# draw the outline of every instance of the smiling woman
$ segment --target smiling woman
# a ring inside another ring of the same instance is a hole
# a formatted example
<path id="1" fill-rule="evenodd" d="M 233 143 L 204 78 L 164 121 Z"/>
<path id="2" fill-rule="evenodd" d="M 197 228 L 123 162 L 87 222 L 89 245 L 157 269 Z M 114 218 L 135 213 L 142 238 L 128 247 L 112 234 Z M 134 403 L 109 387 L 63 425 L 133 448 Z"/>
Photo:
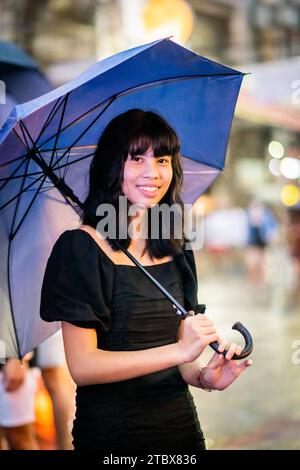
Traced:
<path id="1" fill-rule="evenodd" d="M 126 249 L 132 241 L 127 229 L 132 220 L 129 214 L 129 206 L 134 205 L 139 206 L 139 223 L 142 216 L 147 217 L 147 224 L 151 224 L 151 219 L 155 219 L 153 208 L 159 203 L 169 206 L 178 205 L 183 218 L 184 212 L 180 192 L 182 185 L 183 173 L 179 154 L 180 146 L 179 140 L 175 132 L 163 118 L 155 113 L 138 109 L 132 109 L 118 116 L 111 121 L 102 134 L 90 170 L 90 186 L 85 205 L 91 212 L 96 213 L 97 208 L 103 204 L 111 204 L 116 210 L 118 232 L 127 235 L 118 239 Z M 159 239 L 147 238 L 144 245 L 150 256 L 157 259 L 175 255 L 181 252 L 184 239 L 183 233 L 175 238 L 176 227 L 172 226 L 167 240 L 161 235 Z M 96 228 L 97 223 L 89 215 L 87 210 L 83 215 L 83 224 Z M 162 218 L 160 227 L 161 233 L 165 233 L 165 224 L 169 224 L 170 220 Z M 120 203 L 121 196 L 126 196 L 128 203 L 126 210 Z M 113 238 L 106 238 L 112 248 L 118 250 Z M 185 226 L 182 219 L 181 227 Z"/>
<path id="2" fill-rule="evenodd" d="M 56 242 L 46 268 L 41 297 L 41 317 L 47 321 L 62 321 L 65 350 L 69 370 L 77 386 L 77 410 L 73 430 L 74 446 L 76 450 L 90 450 L 134 453 L 195 453 L 205 449 L 204 439 L 188 384 L 200 387 L 223 389 L 230 385 L 246 367 L 246 362 L 239 366 L 231 359 L 234 353 L 239 354 L 242 349 L 232 343 L 224 359 L 215 354 L 205 369 L 196 361 L 209 343 L 220 340 L 213 323 L 204 315 L 191 315 L 197 304 L 197 284 L 194 257 L 184 249 L 184 237 L 162 237 L 166 217 L 160 218 L 158 239 L 137 237 L 139 221 L 127 211 L 125 219 L 120 212 L 120 198 L 126 198 L 126 208 L 139 207 L 142 219 L 147 222 L 151 221 L 151 211 L 163 203 L 170 207 L 175 203 L 182 205 L 179 193 L 182 181 L 178 139 L 172 128 L 157 114 L 134 109 L 114 118 L 101 135 L 90 171 L 90 187 L 86 202 L 90 211 L 95 215 L 98 205 L 111 204 L 126 228 L 133 222 L 131 235 L 127 229 L 125 239 L 116 238 L 126 247 L 190 314 L 183 322 L 174 312 L 173 307 L 166 297 L 118 250 L 113 236 L 106 239 L 95 231 L 97 224 L 87 213 L 83 213 L 83 224 L 80 229 L 67 231 Z M 219 352 L 225 349 L 225 343 L 220 342 Z"/>

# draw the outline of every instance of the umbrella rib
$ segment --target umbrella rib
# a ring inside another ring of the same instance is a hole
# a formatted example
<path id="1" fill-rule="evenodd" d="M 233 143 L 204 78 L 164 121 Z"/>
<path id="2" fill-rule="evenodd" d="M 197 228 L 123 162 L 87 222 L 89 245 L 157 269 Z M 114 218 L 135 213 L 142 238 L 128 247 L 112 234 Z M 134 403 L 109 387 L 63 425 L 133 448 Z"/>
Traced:
<path id="1" fill-rule="evenodd" d="M 51 154 L 49 166 L 51 166 L 53 161 L 54 155 L 56 151 L 58 139 L 61 132 L 62 123 L 64 118 L 65 114 L 66 107 L 69 96 L 69 93 L 67 93 L 64 99 L 63 107 L 61 115 L 57 132 L 55 138 L 54 146 L 52 150 L 52 154 Z"/>
<path id="2" fill-rule="evenodd" d="M 36 142 L 37 142 L 53 118 L 60 107 L 62 105 L 63 101 L 60 97 L 54 105 L 48 116 L 45 123 L 42 128 L 36 140 Z M 18 160 L 18 159 L 22 159 L 30 155 L 30 149 L 28 145 L 26 146 L 23 141 L 21 137 L 16 130 L 17 129 L 13 129 L 13 131 L 23 146 L 24 146 L 28 152 L 14 160 L 9 161 L 2 164 L 0 166 L 4 166 L 14 162 Z M 23 122 L 21 119 L 19 123 Z M 27 130 L 28 134 L 30 133 Z"/>
<path id="3" fill-rule="evenodd" d="M 22 120 L 20 120 L 20 126 L 22 130 L 22 132 L 26 131 L 27 135 L 29 138 L 31 142 L 32 146 L 32 148 L 27 147 L 29 157 L 33 151 L 37 154 L 38 154 L 42 162 L 43 161 L 45 165 L 46 163 L 39 151 L 39 150 L 36 146 L 36 141 L 33 140 L 27 128 Z"/>
<path id="4" fill-rule="evenodd" d="M 41 178 L 45 175 L 43 174 L 38 178 L 36 179 L 23 189 L 16 195 L 14 196 L 10 199 L 4 204 L 1 206 L 0 207 L 0 211 L 2 210 L 10 204 L 22 194 L 25 192 L 37 182 L 41 180 Z"/>
<path id="5" fill-rule="evenodd" d="M 7 166 L 20 160 L 23 160 L 26 156 L 27 155 L 23 155 L 21 156 L 16 158 L 2 163 L 0 163 L 0 168 Z M 23 145 L 23 142 L 22 143 Z"/>
<path id="6" fill-rule="evenodd" d="M 30 153 L 30 148 L 28 143 L 27 140 L 27 139 L 24 132 L 24 127 L 26 127 L 22 125 L 24 121 L 20 120 L 20 127 L 25 143 L 25 145 L 23 142 L 23 144 L 25 147 L 28 153 L 29 151 Z M 29 133 L 27 129 L 26 130 L 27 134 L 30 138 L 30 140 L 32 140 Z"/>
<path id="7" fill-rule="evenodd" d="M 22 360 L 21 354 L 20 345 L 17 332 L 17 327 L 16 325 L 14 311 L 12 299 L 12 295 L 10 277 L 10 267 L 11 247 L 11 240 L 9 239 L 8 243 L 7 264 L 7 270 L 8 290 L 8 295 L 11 312 L 11 315 L 13 326 L 15 336 L 18 355 L 19 359 Z"/>
<path id="8" fill-rule="evenodd" d="M 108 106 L 110 105 L 112 100 L 113 100 L 119 95 L 114 95 L 113 97 L 107 98 L 101 102 L 97 104 L 87 111 L 72 121 L 63 128 L 62 127 L 61 132 L 63 132 L 87 116 L 91 113 L 96 109 L 108 101 L 110 101 L 108 104 Z M 45 144 L 53 139 L 56 135 L 57 134 L 54 134 L 40 144 L 40 147 L 45 145 Z M 107 109 L 106 107 L 103 111 Z"/>
<path id="9" fill-rule="evenodd" d="M 168 82 L 184 80 L 189 80 L 201 78 L 205 78 L 221 76 L 239 76 L 244 74 L 238 73 L 235 74 L 231 73 L 225 73 L 223 74 L 213 74 L 215 75 L 207 74 L 200 74 L 183 76 L 172 77 L 156 80 L 155 80 L 138 85 L 130 87 L 123 91 L 116 94 L 115 96 L 117 97 L 130 93 L 130 92 L 144 88 L 146 88 L 151 85 Z"/>
<path id="10" fill-rule="evenodd" d="M 95 152 L 88 154 L 75 160 L 72 160 L 72 162 L 63 164 L 59 167 L 61 169 L 68 166 L 69 164 L 69 166 L 79 162 L 90 157 L 94 155 Z M 53 165 L 52 169 L 55 170 L 57 169 L 54 163 L 54 167 Z"/>
<path id="11" fill-rule="evenodd" d="M 109 103 L 107 103 L 106 107 L 102 110 L 83 132 L 76 139 L 71 146 L 67 147 L 64 153 L 58 158 L 57 163 L 63 158 L 81 138 L 88 130 L 99 118 L 115 99 L 115 95 L 114 97 L 110 98 Z M 36 146 L 36 142 L 34 142 L 27 128 L 22 120 L 20 120 L 20 126 L 22 130 L 22 134 L 25 130 L 27 134 L 27 135 L 31 141 L 33 147 L 31 149 L 27 148 L 28 151 L 26 155 L 30 155 L 30 152 L 35 151 L 43 162 L 46 163 L 41 154 L 39 150 Z M 5 206 L 1 206 L 0 209 L 1 210 Z M 24 146 L 25 146 L 24 142 L 22 142 Z M 4 205 L 8 205 L 9 202 Z M 12 202 L 12 200 L 9 201 Z"/>
<path id="12" fill-rule="evenodd" d="M 109 101 L 108 105 L 106 107 L 100 114 L 97 118 L 98 119 L 101 115 L 107 108 L 116 97 L 118 95 L 113 95 L 115 96 L 106 99 L 100 103 L 99 103 L 85 113 L 80 116 L 73 121 L 71 122 L 63 128 L 60 132 L 64 131 L 81 120 L 93 111 L 106 102 Z M 55 133 L 39 145 L 40 147 L 44 146 L 47 142 L 51 141 L 54 137 L 56 137 L 57 133 Z M 41 131 L 39 136 L 36 141 L 37 142 L 40 137 L 42 133 L 42 131 Z M 29 153 L 28 151 L 28 154 L 23 155 L 22 158 L 28 155 Z M 71 148 L 72 148 L 76 145 L 72 144 Z M 69 151 L 70 147 L 68 147 L 66 151 Z M 39 152 L 44 152 L 41 148 Z M 25 144 L 21 141 L 23 145 Z M 88 126 L 88 128 L 86 130 L 90 128 Z"/>
<path id="13" fill-rule="evenodd" d="M 50 168 L 42 157 L 39 151 L 36 147 L 36 143 L 32 140 L 31 136 L 23 121 L 21 119 L 20 121 L 20 125 L 26 132 L 33 145 L 32 149 L 29 151 L 35 151 L 35 153 L 39 155 L 40 159 L 40 161 L 37 158 L 33 158 L 35 162 L 40 165 L 42 169 L 46 169 L 51 170 L 48 175 L 45 171 L 46 176 L 52 181 L 52 176 L 57 176 L 53 174 L 53 172 L 51 168 Z M 59 190 L 66 201 L 74 210 L 77 214 L 76 208 L 70 203 L 69 199 L 57 186 L 57 182 L 53 181 L 55 187 Z M 41 179 L 41 177 L 40 176 L 37 180 L 32 182 L 27 188 L 27 189 L 33 185 L 37 181 Z M 60 160 L 66 154 L 68 150 L 61 156 Z M 109 102 L 107 106 L 103 111 L 104 112 L 110 104 Z M 95 121 L 99 118 L 101 114 L 94 120 Z M 93 121 L 88 128 L 92 125 L 93 125 Z M 80 203 L 80 202 L 76 196 L 77 201 Z M 75 144 L 78 139 L 77 139 L 74 144 Z M 40 163 L 40 162 L 42 163 L 42 167 Z M 112 103 L 113 99 L 111 99 Z M 85 131 L 86 132 L 87 128 Z M 1 211 L 1 206 L 0 209 Z"/>
<path id="14" fill-rule="evenodd" d="M 53 119 L 56 114 L 61 106 L 64 102 L 65 101 L 64 98 L 61 97 L 57 99 L 57 100 L 50 112 L 45 122 L 45 123 L 40 131 L 38 136 L 36 139 L 35 144 L 36 144 L 41 136 L 45 131 L 48 126 Z M 27 129 L 27 133 L 30 135 L 28 131 Z M 30 152 L 29 148 L 28 146 L 28 149 Z"/>
<path id="15" fill-rule="evenodd" d="M 21 355 L 20 346 L 18 338 L 17 329 L 16 325 L 13 305 L 12 298 L 11 286 L 10 275 L 10 262 L 12 241 L 11 234 L 11 230 L 14 224 L 18 207 L 19 206 L 21 193 L 18 196 L 18 201 L 15 208 L 9 236 L 8 252 L 7 263 L 7 271 L 8 289 L 10 306 L 12 315 L 12 319 L 14 330 L 17 346 L 19 358 L 21 359 Z M 27 176 L 24 176 L 22 184 L 22 188 L 24 186 L 25 182 L 25 177 Z M 28 170 L 29 163 L 29 159 L 27 162 L 27 168 Z"/>
<path id="16" fill-rule="evenodd" d="M 13 129 L 14 134 L 15 134 L 25 149 L 28 150 L 28 145 L 25 144 L 27 143 L 24 143 L 21 137 L 16 130 L 17 129 Z M 24 155 L 23 154 L 21 158 L 27 157 L 29 155 L 27 154 Z"/>
<path id="17" fill-rule="evenodd" d="M 50 123 L 58 111 L 64 100 L 65 99 L 58 98 L 55 104 L 50 112 L 46 121 L 39 134 L 39 137 L 36 139 L 38 140 Z M 57 108 L 57 109 L 54 108 L 58 107 Z"/>
<path id="18" fill-rule="evenodd" d="M 6 178 L 3 179 L 4 182 L 2 186 L 0 186 L 0 191 L 3 190 L 6 185 L 9 181 L 10 179 L 19 178 L 17 177 L 22 177 L 25 175 L 18 176 L 16 177 L 14 176 L 17 171 L 21 168 L 24 163 L 26 163 L 26 160 L 28 160 L 28 158 L 23 159 L 23 157 L 22 156 L 22 161 L 12 173 L 11 175 Z M 2 180 L 2 179 L 0 180 L 1 182 Z"/>
<path id="19" fill-rule="evenodd" d="M 27 215 L 35 201 L 37 197 L 41 191 L 40 190 L 44 183 L 46 178 L 46 175 L 44 175 L 44 177 L 41 182 L 39 186 L 36 190 L 36 192 L 27 208 L 17 226 L 13 232 L 11 232 L 10 236 L 12 240 L 14 238 L 25 219 Z"/>
<path id="20" fill-rule="evenodd" d="M 44 186 L 42 190 L 39 191 L 39 195 L 40 194 L 50 191 L 48 190 L 51 190 L 55 187 L 52 185 L 50 186 Z M 31 189 L 27 190 L 27 192 L 37 191 L 35 190 L 37 189 Z"/>
<path id="21" fill-rule="evenodd" d="M 115 96 L 111 97 L 109 102 L 106 106 L 96 117 L 84 130 L 75 140 L 70 146 L 66 148 L 65 152 L 57 159 L 57 162 L 61 161 L 64 157 L 81 138 L 95 123 L 101 116 L 111 104 L 115 99 Z"/>
<path id="22" fill-rule="evenodd" d="M 67 174 L 69 170 L 70 164 L 70 152 L 69 152 L 66 158 L 66 163 L 64 164 L 64 170 L 62 172 L 60 171 L 63 167 L 61 166 L 59 166 L 59 170 L 60 176 L 64 179 L 65 179 Z"/>
<path id="23" fill-rule="evenodd" d="M 11 234 L 15 221 L 17 213 L 21 198 L 22 191 L 24 187 L 26 178 L 26 172 L 28 169 L 30 161 L 28 159 L 26 167 L 25 172 L 21 186 L 21 191 L 18 195 L 18 199 L 15 207 L 14 212 L 12 219 L 11 227 L 9 236 L 10 238 Z"/>
<path id="24" fill-rule="evenodd" d="M 58 168 L 56 168 L 56 162 L 52 167 L 53 170 L 57 169 L 61 169 L 79 162 L 94 155 L 94 152 L 74 160 L 70 162 L 63 164 Z M 5 182 L 5 184 L 9 181 L 15 179 L 19 179 L 24 177 L 24 174 L 15 176 L 13 176 L 16 172 L 21 166 L 21 165 L 25 163 L 23 161 L 22 164 L 18 166 L 10 176 L 4 178 L 0 178 L 0 182 Z M 41 171 L 37 172 L 27 173 L 26 176 L 27 178 L 31 178 L 38 175 L 43 175 L 43 171 Z M 3 189 L 4 185 L 3 185 L 1 186 L 0 187 L 0 191 Z"/>
<path id="25" fill-rule="evenodd" d="M 6 183 L 8 179 L 9 180 L 19 179 L 24 177 L 24 174 L 19 175 L 15 176 L 14 177 L 12 173 L 12 175 L 4 178 L 0 178 L 0 182 L 4 182 Z M 42 173 L 42 171 L 38 171 L 40 172 L 34 172 L 26 174 L 27 177 L 29 178 L 34 176 L 41 175 Z M 0 192 L 2 189 L 2 187 L 0 187 Z M 17 170 L 14 170 L 14 174 L 16 171 Z M 20 168 L 20 167 L 21 166 L 17 167 Z M 23 161 L 22 164 L 24 163 Z"/>

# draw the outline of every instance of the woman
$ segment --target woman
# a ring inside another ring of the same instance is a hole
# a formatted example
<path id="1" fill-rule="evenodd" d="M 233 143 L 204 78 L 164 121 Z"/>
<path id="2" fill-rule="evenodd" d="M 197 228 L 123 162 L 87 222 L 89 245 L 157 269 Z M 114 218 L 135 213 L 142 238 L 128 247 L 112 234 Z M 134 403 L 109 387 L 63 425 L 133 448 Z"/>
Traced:
<path id="1" fill-rule="evenodd" d="M 179 194 L 182 181 L 182 171 L 179 154 L 179 141 L 173 129 L 157 114 L 134 109 L 113 118 L 102 134 L 90 170 L 90 188 L 86 201 L 87 211 L 83 213 L 83 224 L 79 229 L 65 232 L 56 243 L 48 262 L 42 290 L 41 317 L 47 321 L 61 320 L 67 361 L 72 376 L 77 385 L 77 410 L 73 428 L 74 448 L 103 451 L 152 452 L 172 451 L 181 452 L 194 452 L 205 449 L 204 439 L 188 384 L 204 388 L 225 389 L 251 363 L 247 361 L 240 365 L 230 360 L 234 353 L 239 354 L 242 349 L 234 344 L 230 345 L 225 359 L 216 353 L 206 368 L 201 369 L 197 360 L 209 343 L 220 340 L 213 323 L 204 315 L 190 316 L 181 322 L 170 303 L 115 244 L 112 227 L 108 227 L 109 237 L 105 237 L 104 228 L 96 231 L 96 223 L 91 215 L 101 203 L 111 204 L 119 218 L 117 238 L 169 291 L 192 315 L 197 303 L 196 271 L 192 252 L 184 251 L 184 237 L 175 238 L 173 226 L 168 238 L 164 238 L 165 216 L 159 223 L 158 239 L 141 236 L 141 224 L 153 222 L 153 210 L 159 204 L 183 206 Z M 120 212 L 119 196 L 126 197 L 129 210 L 139 208 L 135 213 L 125 217 Z M 225 351 L 226 343 L 220 341 L 219 352 Z M 124 225 L 126 229 L 130 226 L 130 233 L 123 239 Z M 104 214 L 97 219 L 103 223 Z M 115 226 L 108 218 L 108 225 Z"/>

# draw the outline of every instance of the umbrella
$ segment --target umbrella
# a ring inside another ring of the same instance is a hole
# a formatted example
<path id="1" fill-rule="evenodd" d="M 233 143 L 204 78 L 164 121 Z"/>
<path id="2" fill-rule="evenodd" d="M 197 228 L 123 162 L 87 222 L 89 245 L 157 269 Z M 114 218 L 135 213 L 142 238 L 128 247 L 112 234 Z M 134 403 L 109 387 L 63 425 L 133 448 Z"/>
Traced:
<path id="1" fill-rule="evenodd" d="M 4 41 L 0 41 L 0 79 L 4 82 L 6 90 L 5 103 L 0 104 L 0 128 L 1 128 L 14 105 L 31 100 L 50 91 L 52 87 L 44 75 L 40 71 L 36 63 L 21 49 L 14 44 Z"/>
<path id="2" fill-rule="evenodd" d="M 39 69 L 37 64 L 23 50 L 12 43 L 4 41 L 0 41 L 0 80 L 4 82 L 5 86 L 5 102 L 0 104 L 0 129 L 10 113 L 14 105 L 28 101 L 48 92 L 53 88 L 47 79 Z M 5 338 L 9 337 L 14 334 L 13 318 L 7 308 L 8 290 L 7 278 L 6 274 L 7 268 L 4 261 L 7 255 L 6 245 L 1 244 L 0 249 L 0 256 L 1 262 L 0 266 L 1 278 L 0 288 L 1 328 L 0 340 L 4 341 L 3 346 L 1 344 L 1 356 L 5 354 L 8 356 L 16 355 L 16 352 L 10 353 L 11 349 L 10 344 Z M 4 240 L 8 237 L 4 225 L 0 223 L 0 239 Z M 1 221 L 3 220 L 1 215 Z"/>
<path id="3" fill-rule="evenodd" d="M 77 208 L 86 195 L 88 168 L 101 132 L 115 116 L 133 107 L 157 112 L 170 123 L 180 137 L 184 171 L 183 201 L 193 203 L 223 170 L 228 139 L 235 106 L 243 74 L 202 57 L 168 39 L 163 39 L 122 52 L 95 64 L 78 77 L 64 85 L 30 102 L 15 107 L 0 133 L 0 205 L 1 223 L 3 227 L 1 243 L 4 247 L 4 259 L 7 269 L 2 275 L 1 285 L 6 285 L 5 302 L 1 309 L 6 318 L 13 316 L 14 330 L 8 332 L 4 339 L 10 354 L 25 354 L 61 325 L 49 325 L 38 318 L 41 284 L 46 263 L 54 243 L 64 230 L 77 227 L 79 223 Z M 152 278 L 181 314 L 186 315 L 184 309 Z M 147 271 L 131 256 L 132 261 L 149 277 Z"/>

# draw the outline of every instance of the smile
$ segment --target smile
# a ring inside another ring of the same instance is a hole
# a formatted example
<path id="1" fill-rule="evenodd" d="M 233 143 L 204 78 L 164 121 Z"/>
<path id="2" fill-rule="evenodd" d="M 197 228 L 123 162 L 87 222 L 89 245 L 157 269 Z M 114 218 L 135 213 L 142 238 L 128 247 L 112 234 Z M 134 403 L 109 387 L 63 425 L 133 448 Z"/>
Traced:
<path id="1" fill-rule="evenodd" d="M 157 186 L 138 186 L 139 188 L 144 190 L 147 191 L 153 192 L 159 189 L 159 187 Z"/>
<path id="2" fill-rule="evenodd" d="M 144 186 L 140 185 L 142 186 L 138 186 L 138 188 L 144 195 L 149 196 L 155 196 L 160 188 L 161 187 L 155 186 Z"/>

